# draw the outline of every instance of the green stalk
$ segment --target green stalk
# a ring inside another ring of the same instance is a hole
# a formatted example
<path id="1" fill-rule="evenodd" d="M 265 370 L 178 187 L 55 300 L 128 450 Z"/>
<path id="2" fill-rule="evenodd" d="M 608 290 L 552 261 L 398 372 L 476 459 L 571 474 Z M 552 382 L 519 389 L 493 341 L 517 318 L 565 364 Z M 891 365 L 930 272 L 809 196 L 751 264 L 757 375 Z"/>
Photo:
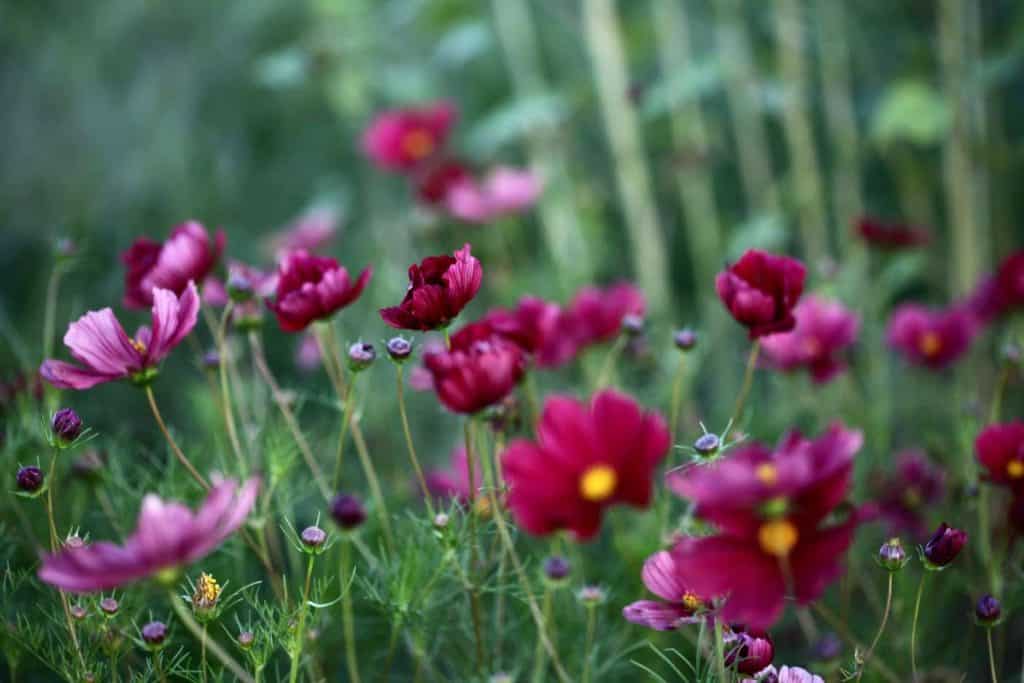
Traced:
<path id="1" fill-rule="evenodd" d="M 732 416 L 728 424 L 732 427 L 741 419 L 746 402 L 752 386 L 753 375 L 756 367 L 760 349 L 760 340 L 755 340 L 751 348 L 748 358 L 742 385 L 735 404 Z"/>
<path id="2" fill-rule="evenodd" d="M 894 572 L 889 570 L 888 575 L 887 594 L 885 606 L 883 614 L 879 628 L 876 634 L 862 659 L 864 664 L 858 668 L 856 680 L 861 680 L 867 662 L 871 660 L 871 656 L 885 629 L 891 609 L 892 601 L 894 578 Z"/>
<path id="3" fill-rule="evenodd" d="M 917 674 L 916 653 L 916 647 L 917 627 L 920 607 L 927 571 L 922 573 L 915 601 L 912 624 L 911 639 L 911 648 L 912 680 L 916 681 L 918 678 Z"/>
<path id="4" fill-rule="evenodd" d="M 299 607 L 299 616 L 296 634 L 297 642 L 295 651 L 291 658 L 291 662 L 289 678 L 289 683 L 296 683 L 298 676 L 305 636 L 305 626 L 311 583 L 311 579 L 315 558 L 315 554 L 311 552 L 308 559 L 302 601 Z"/>
<path id="5" fill-rule="evenodd" d="M 724 642 L 723 624 L 720 618 L 715 617 L 714 635 L 715 641 L 715 653 L 716 665 L 718 673 L 718 680 L 723 683 L 727 683 L 729 679 L 728 676 L 725 663 Z"/>
<path id="6" fill-rule="evenodd" d="M 587 605 L 587 619 L 585 645 L 583 653 L 584 661 L 582 676 L 582 683 L 589 683 L 591 674 L 593 641 L 596 628 L 596 606 L 592 605 Z"/>
<path id="7" fill-rule="evenodd" d="M 190 475 L 205 491 L 209 492 L 211 488 L 209 484 L 196 469 L 182 451 L 171 435 L 163 419 L 156 402 L 154 394 L 150 385 L 146 385 L 144 389 L 149 405 L 160 430 L 168 443 L 174 455 Z"/>
<path id="8" fill-rule="evenodd" d="M 229 385 L 227 363 L 228 352 L 226 344 L 226 327 L 233 309 L 233 302 L 229 301 L 225 307 L 216 330 L 216 339 L 217 351 L 219 355 L 218 372 L 222 409 L 230 444 L 241 469 L 239 474 L 244 474 L 246 468 L 235 420 L 233 404 Z"/>
<path id="9" fill-rule="evenodd" d="M 538 635 L 537 641 L 534 652 L 534 665 L 532 679 L 533 683 L 542 683 L 545 671 L 545 655 L 543 639 Z M 542 597 L 542 613 L 545 625 L 551 625 L 552 597 L 551 588 L 546 585 Z"/>
<path id="10" fill-rule="evenodd" d="M 51 456 L 48 470 L 45 475 L 48 479 L 46 491 L 46 509 L 49 528 L 51 553 L 56 553 L 59 546 L 59 538 L 56 528 L 53 506 L 53 492 L 56 479 L 55 473 L 56 459 L 58 451 L 54 449 Z M 66 592 L 62 589 L 58 589 L 59 596 L 64 614 L 66 623 L 81 671 L 85 672 L 85 663 L 74 622 L 71 616 L 69 604 Z"/>
<path id="11" fill-rule="evenodd" d="M 403 381 L 403 369 L 401 365 L 395 363 L 396 375 L 396 385 L 400 417 L 411 463 L 415 473 L 431 518 L 434 518 L 434 509 L 429 490 L 426 483 L 425 477 L 416 453 L 407 416 L 404 398 Z"/>
<path id="12" fill-rule="evenodd" d="M 475 460 L 472 435 L 472 417 L 467 417 L 464 422 L 464 439 L 467 461 L 469 484 L 468 507 L 470 530 L 469 548 L 470 552 L 470 565 L 468 571 L 468 590 L 475 638 L 476 658 L 478 673 L 483 672 L 484 652 L 479 592 L 474 579 L 472 577 L 476 570 L 477 558 L 477 522 L 476 497 Z"/>
<path id="13" fill-rule="evenodd" d="M 991 628 L 986 628 L 986 635 L 989 663 L 992 683 L 999 683 L 997 675 L 992 641 Z"/>
<path id="14" fill-rule="evenodd" d="M 349 537 L 343 537 L 340 551 L 341 559 L 340 576 L 342 595 L 342 611 L 344 644 L 346 655 L 346 665 L 351 683 L 360 683 L 358 660 L 358 654 L 355 644 L 354 622 L 351 587 L 347 582 L 352 571 L 351 548 Z"/>
<path id="15" fill-rule="evenodd" d="M 240 681 L 244 683 L 254 683 L 253 679 L 214 639 L 209 639 L 208 643 L 209 651 Z M 172 608 L 179 619 L 192 634 L 196 638 L 202 642 L 206 642 L 201 628 L 177 596 L 172 591 L 168 591 L 168 595 Z"/>

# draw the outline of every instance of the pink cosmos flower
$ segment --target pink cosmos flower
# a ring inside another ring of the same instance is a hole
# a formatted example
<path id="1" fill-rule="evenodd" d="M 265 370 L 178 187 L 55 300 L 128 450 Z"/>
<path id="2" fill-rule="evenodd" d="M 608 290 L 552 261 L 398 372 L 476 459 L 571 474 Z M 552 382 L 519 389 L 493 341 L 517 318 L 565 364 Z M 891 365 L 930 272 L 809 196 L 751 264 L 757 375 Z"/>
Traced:
<path id="1" fill-rule="evenodd" d="M 976 438 L 975 449 L 978 461 L 985 469 L 984 477 L 987 481 L 1007 487 L 1016 494 L 1024 493 L 1024 422 L 1014 421 L 1008 423 L 988 425 Z"/>
<path id="2" fill-rule="evenodd" d="M 270 239 L 270 248 L 278 262 L 282 261 L 293 251 L 306 251 L 312 253 L 325 246 L 335 237 L 340 221 L 340 216 L 336 210 L 321 207 L 311 210 L 299 217 Z"/>
<path id="3" fill-rule="evenodd" d="M 309 372 L 319 369 L 322 363 L 322 357 L 319 344 L 314 333 L 308 332 L 303 334 L 295 351 L 295 362 L 297 367 L 304 372 Z"/>
<path id="4" fill-rule="evenodd" d="M 623 319 L 628 315 L 644 316 L 646 309 L 646 301 L 642 291 L 630 282 L 621 282 L 605 288 L 591 287 L 583 287 L 573 299 L 568 309 L 569 324 L 573 327 L 577 346 L 581 347 L 603 342 L 614 338 L 621 332 Z"/>
<path id="5" fill-rule="evenodd" d="M 463 328 L 451 338 L 451 349 L 443 349 L 424 353 L 423 362 L 425 367 L 431 374 L 433 387 L 440 401 L 453 412 L 464 414 L 473 414 L 499 402 L 511 393 L 526 371 L 526 357 L 518 346 L 498 336 L 494 336 L 486 325 L 475 323 Z"/>
<path id="6" fill-rule="evenodd" d="M 462 503 L 469 501 L 471 490 L 467 458 L 465 448 L 459 447 L 454 450 L 451 456 L 450 466 L 446 469 L 434 469 L 426 472 L 425 477 L 428 490 L 432 497 L 447 499 L 454 499 Z M 482 485 L 483 481 L 482 473 L 478 467 L 474 472 L 474 478 L 477 490 Z"/>
<path id="7" fill-rule="evenodd" d="M 135 532 L 120 546 L 106 541 L 63 550 L 55 554 L 44 556 L 38 575 L 41 581 L 72 592 L 92 592 L 112 589 L 160 573 L 175 570 L 205 557 L 218 547 L 243 524 L 255 502 L 260 483 L 259 478 L 251 478 L 240 487 L 235 480 L 217 481 L 200 508 L 194 513 L 181 503 L 163 501 L 153 493 L 143 499 Z"/>
<path id="8" fill-rule="evenodd" d="M 314 321 L 328 318 L 339 310 L 349 305 L 359 297 L 372 276 L 372 267 L 365 268 L 353 282 L 348 271 L 333 258 L 315 256 L 300 250 L 289 253 L 279 267 L 275 301 L 267 300 L 267 307 L 276 314 L 280 328 L 286 332 L 295 332 L 303 330 Z"/>
<path id="9" fill-rule="evenodd" d="M 966 309 L 958 307 L 942 310 L 929 309 L 916 304 L 909 303 L 901 306 L 892 314 L 887 329 L 887 343 L 900 352 L 909 362 L 935 370 L 943 369 L 954 363 L 968 350 L 977 330 L 973 317 Z"/>
<path id="10" fill-rule="evenodd" d="M 408 173 L 444 148 L 452 126 L 459 115 L 451 102 L 439 102 L 422 108 L 410 108 L 389 110 L 378 115 L 364 133 L 362 143 L 364 153 L 382 169 Z"/>
<path id="11" fill-rule="evenodd" d="M 398 329 L 429 330 L 442 328 L 451 323 L 468 303 L 474 298 L 482 283 L 482 269 L 479 260 L 471 255 L 471 246 L 467 243 L 452 256 L 442 255 L 424 258 L 419 264 L 411 264 L 408 273 L 410 284 L 400 305 L 381 309 L 380 314 L 385 323 Z"/>
<path id="12" fill-rule="evenodd" d="M 89 312 L 70 325 L 63 341 L 80 365 L 52 359 L 45 360 L 40 368 L 40 375 L 56 388 L 83 390 L 101 383 L 130 378 L 135 383 L 147 383 L 155 377 L 159 363 L 189 334 L 196 324 L 200 305 L 198 293 L 194 283 L 190 281 L 180 297 L 165 289 L 153 290 L 152 318 L 151 327 L 140 327 L 133 339 L 128 336 L 110 308 Z"/>
<path id="13" fill-rule="evenodd" d="M 511 443 L 501 457 L 503 471 L 510 488 L 508 505 L 517 523 L 531 534 L 545 535 L 561 529 L 570 529 L 580 541 L 592 538 L 599 529 L 604 511 L 609 506 L 620 503 L 642 508 L 650 503 L 654 471 L 669 449 L 670 439 L 665 422 L 659 414 L 646 412 L 631 398 L 611 390 L 604 390 L 594 395 L 589 405 L 565 396 L 551 396 L 545 403 L 537 433 L 537 441 L 518 440 Z"/>
<path id="14" fill-rule="evenodd" d="M 792 330 L 796 323 L 793 310 L 803 291 L 806 269 L 799 260 L 758 250 L 748 250 L 736 263 L 729 266 L 716 277 L 716 288 L 719 298 L 736 321 L 748 328 L 750 338 L 755 339 L 769 335 Z"/>
<path id="15" fill-rule="evenodd" d="M 768 336 L 762 339 L 762 347 L 768 364 L 785 371 L 808 368 L 815 383 L 827 382 L 845 369 L 846 365 L 839 353 L 856 342 L 861 319 L 840 303 L 811 296 L 802 298 L 793 311 L 797 326 L 792 331 Z"/>
<path id="16" fill-rule="evenodd" d="M 756 679 L 744 679 L 742 683 L 755 683 L 773 681 L 776 683 L 825 683 L 824 679 L 802 668 L 784 666 L 777 670 L 773 667 L 769 667 Z"/>
<path id="17" fill-rule="evenodd" d="M 704 606 L 698 597 L 686 587 L 679 577 L 673 555 L 666 551 L 659 551 L 651 556 L 645 561 L 642 572 L 642 580 L 647 589 L 664 601 L 641 600 L 632 603 L 623 608 L 623 616 L 630 622 L 657 630 L 673 630 L 684 624 L 697 623 L 700 619 L 694 614 Z"/>
<path id="18" fill-rule="evenodd" d="M 182 294 L 190 281 L 202 283 L 213 270 L 224 248 L 226 239 L 223 231 L 218 231 L 212 241 L 205 228 L 199 222 L 189 221 L 176 227 L 164 244 L 145 238 L 139 238 L 121 256 L 122 263 L 126 266 L 124 304 L 127 308 L 140 309 L 153 305 L 153 289 L 160 288 L 169 290 L 176 295 Z"/>
<path id="19" fill-rule="evenodd" d="M 926 509 L 939 503 L 945 497 L 945 474 L 941 467 L 931 461 L 925 452 L 919 449 L 908 449 L 897 454 L 892 472 L 885 478 L 875 483 L 875 488 L 881 492 L 877 502 L 879 514 L 888 524 L 891 535 L 908 534 L 916 541 L 923 540 L 930 532 L 925 515 Z"/>
<path id="20" fill-rule="evenodd" d="M 530 208 L 537 201 L 542 189 L 542 184 L 539 178 L 530 171 L 498 166 L 482 182 L 469 176 L 452 184 L 445 197 L 446 208 L 455 217 L 468 223 L 487 223 L 502 217 L 522 212 Z"/>

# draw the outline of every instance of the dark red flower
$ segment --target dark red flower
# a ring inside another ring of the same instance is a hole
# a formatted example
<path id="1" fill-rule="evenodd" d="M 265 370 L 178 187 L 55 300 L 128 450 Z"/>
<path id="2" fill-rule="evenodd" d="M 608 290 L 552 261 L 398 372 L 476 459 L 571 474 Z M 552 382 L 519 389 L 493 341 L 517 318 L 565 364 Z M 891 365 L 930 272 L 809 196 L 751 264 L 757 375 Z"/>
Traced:
<path id="1" fill-rule="evenodd" d="M 478 323 L 467 326 L 451 337 L 451 349 L 424 351 L 423 364 L 431 376 L 433 387 L 442 403 L 455 413 L 472 414 L 499 402 L 511 393 L 526 370 L 526 357 L 519 347 L 503 338 L 492 335 L 488 326 Z"/>
<path id="2" fill-rule="evenodd" d="M 621 282 L 605 288 L 585 287 L 578 292 L 568 307 L 567 321 L 574 329 L 576 345 L 581 347 L 610 340 L 618 335 L 622 328 L 623 319 L 630 314 L 643 318 L 646 311 L 646 301 L 641 290 L 630 282 Z"/>
<path id="3" fill-rule="evenodd" d="M 122 263 L 126 266 L 124 304 L 128 308 L 143 309 L 153 305 L 153 288 L 168 289 L 177 296 L 183 294 L 190 280 L 201 284 L 214 268 L 224 248 L 226 239 L 223 231 L 218 231 L 212 241 L 205 228 L 199 222 L 189 221 L 176 227 L 166 242 L 162 244 L 147 238 L 139 238 L 121 256 Z"/>
<path id="4" fill-rule="evenodd" d="M 415 189 L 417 198 L 423 203 L 431 206 L 443 204 L 446 200 L 451 189 L 460 183 L 468 180 L 472 177 L 470 171 L 466 165 L 456 159 L 442 159 L 424 168 L 415 176 Z"/>
<path id="5" fill-rule="evenodd" d="M 493 333 L 508 339 L 533 356 L 534 363 L 539 367 L 550 368 L 562 365 L 574 357 L 578 349 L 578 340 L 567 315 L 557 304 L 539 298 L 527 296 L 522 298 L 514 309 L 493 309 L 481 320 L 492 328 Z"/>
<path id="6" fill-rule="evenodd" d="M 457 111 L 451 102 L 439 102 L 420 108 L 408 108 L 385 111 L 378 115 L 364 133 L 362 140 L 363 150 L 370 159 L 383 169 L 402 172 L 411 171 L 443 149 L 451 128 L 457 117 Z"/>
<path id="7" fill-rule="evenodd" d="M 929 530 L 926 524 L 925 509 L 940 502 L 945 495 L 945 474 L 941 467 L 931 461 L 925 453 L 918 449 L 908 449 L 896 455 L 894 472 L 874 485 L 881 492 L 878 499 L 878 511 L 888 525 L 890 535 L 909 534 L 915 541 L 926 537 Z"/>
<path id="8" fill-rule="evenodd" d="M 942 310 L 932 310 L 916 304 L 909 303 L 901 306 L 892 314 L 887 329 L 887 341 L 891 347 L 898 350 L 909 362 L 935 370 L 946 368 L 957 360 L 968 350 L 977 330 L 974 318 L 965 308 L 958 307 Z"/>
<path id="9" fill-rule="evenodd" d="M 967 532 L 948 526 L 944 521 L 923 547 L 922 552 L 929 568 L 940 569 L 950 564 L 958 555 L 968 540 Z"/>
<path id="10" fill-rule="evenodd" d="M 683 624 L 699 622 L 699 618 L 693 615 L 704 606 L 699 598 L 683 584 L 676 570 L 675 561 L 672 554 L 666 551 L 660 551 L 650 556 L 645 562 L 642 571 L 642 580 L 647 589 L 662 599 L 662 601 L 642 600 L 634 602 L 623 608 L 623 616 L 630 622 L 657 630 L 673 630 Z"/>
<path id="11" fill-rule="evenodd" d="M 855 230 L 858 236 L 871 246 L 883 250 L 898 250 L 917 247 L 925 245 L 930 241 L 931 235 L 927 230 L 900 222 L 888 222 L 869 216 L 864 216 L 857 220 Z"/>
<path id="12" fill-rule="evenodd" d="M 471 255 L 471 246 L 467 243 L 452 256 L 444 255 L 427 257 L 418 264 L 411 265 L 408 272 L 410 283 L 406 295 L 398 306 L 381 309 L 379 314 L 387 324 L 398 329 L 429 330 L 441 328 L 450 324 L 474 297 L 482 284 L 482 269 L 479 261 Z"/>
<path id="13" fill-rule="evenodd" d="M 807 296 L 802 299 L 793 310 L 797 325 L 792 331 L 768 336 L 762 340 L 763 349 L 767 363 L 784 371 L 807 368 L 816 383 L 827 382 L 845 369 L 846 365 L 841 353 L 856 341 L 860 324 L 859 317 L 838 302 L 830 301 L 813 296 Z"/>
<path id="14" fill-rule="evenodd" d="M 301 250 L 289 252 L 279 266 L 276 296 L 273 301 L 267 300 L 267 307 L 276 314 L 281 329 L 287 332 L 299 332 L 315 321 L 327 318 L 358 299 L 372 275 L 372 268 L 365 268 L 354 282 L 345 268 L 332 258 L 315 256 Z"/>
<path id="15" fill-rule="evenodd" d="M 985 469 L 985 477 L 988 481 L 1007 486 L 1017 493 L 1024 493 L 1024 422 L 1014 421 L 1003 424 L 994 424 L 987 427 L 976 437 L 975 448 L 978 461 Z"/>
<path id="16" fill-rule="evenodd" d="M 806 269 L 800 261 L 789 257 L 776 255 L 757 250 L 749 250 L 735 263 L 719 274 L 716 279 L 716 289 L 719 297 L 730 313 L 737 321 L 748 328 L 750 338 L 755 339 L 763 336 L 792 330 L 796 326 L 793 310 L 803 291 Z"/>
<path id="17" fill-rule="evenodd" d="M 537 431 L 537 441 L 519 440 L 512 442 L 502 456 L 503 471 L 510 488 L 508 504 L 517 523 L 531 534 L 546 534 L 569 528 L 581 541 L 593 537 L 599 529 L 604 510 L 611 505 L 622 503 L 645 508 L 650 502 L 654 471 L 669 449 L 670 437 L 661 415 L 646 412 L 630 397 L 605 389 L 594 396 L 589 405 L 565 396 L 552 396 L 546 401 Z"/>

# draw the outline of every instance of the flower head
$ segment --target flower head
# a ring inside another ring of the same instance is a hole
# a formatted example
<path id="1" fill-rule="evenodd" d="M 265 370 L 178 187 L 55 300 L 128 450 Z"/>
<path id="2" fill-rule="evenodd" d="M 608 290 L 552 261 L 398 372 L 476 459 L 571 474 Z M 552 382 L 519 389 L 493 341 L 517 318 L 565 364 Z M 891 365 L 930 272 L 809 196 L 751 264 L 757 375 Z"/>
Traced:
<path id="1" fill-rule="evenodd" d="M 891 572 L 898 571 L 902 569 L 909 560 L 909 558 L 899 538 L 895 537 L 890 539 L 880 547 L 877 557 L 877 561 L 881 567 Z"/>
<path id="2" fill-rule="evenodd" d="M 572 358 L 578 350 L 578 341 L 569 316 L 559 305 L 536 297 L 527 296 L 520 299 L 514 309 L 491 309 L 480 322 L 488 324 L 493 334 L 506 338 L 531 355 L 533 363 L 542 368 L 550 368 L 560 366 Z"/>
<path id="3" fill-rule="evenodd" d="M 803 291 L 806 269 L 800 261 L 789 257 L 776 255 L 757 250 L 749 250 L 735 263 L 719 274 L 716 279 L 716 289 L 720 299 L 736 321 L 748 328 L 750 338 L 755 339 L 768 335 L 792 330 L 796 324 L 793 311 Z"/>
<path id="4" fill-rule="evenodd" d="M 774 645 L 772 639 L 764 630 L 750 629 L 741 626 L 732 628 L 725 638 L 725 662 L 728 667 L 734 667 L 740 673 L 750 675 L 755 674 L 770 666 L 774 656 Z"/>
<path id="5" fill-rule="evenodd" d="M 987 427 L 976 437 L 975 448 L 978 461 L 985 469 L 985 478 L 990 482 L 1006 486 L 1016 492 L 1024 492 L 1024 422 L 1014 421 L 1003 424 L 994 424 Z"/>
<path id="6" fill-rule="evenodd" d="M 51 419 L 51 431 L 54 437 L 59 444 L 66 445 L 73 443 L 81 435 L 83 427 L 82 420 L 74 410 L 70 408 L 62 408 L 55 412 Z"/>
<path id="7" fill-rule="evenodd" d="M 440 401 L 453 412 L 467 414 L 476 413 L 499 402 L 509 395 L 522 377 L 526 368 L 526 357 L 519 347 L 500 337 L 492 335 L 488 326 L 475 323 L 463 328 L 451 337 L 451 349 L 427 351 L 423 357 L 424 366 L 431 374 L 433 386 Z"/>
<path id="8" fill-rule="evenodd" d="M 338 494 L 331 503 L 330 513 L 335 522 L 343 529 L 347 531 L 355 529 L 362 525 L 366 518 L 366 511 L 361 501 L 356 496 L 349 494 Z"/>
<path id="9" fill-rule="evenodd" d="M 673 630 L 683 624 L 696 623 L 699 619 L 694 615 L 704 607 L 702 602 L 683 582 L 678 574 L 673 555 L 666 551 L 659 551 L 645 561 L 641 575 L 644 584 L 648 590 L 662 599 L 661 601 L 645 600 L 636 601 L 623 608 L 623 616 L 630 622 L 657 630 Z"/>
<path id="10" fill-rule="evenodd" d="M 935 570 L 943 569 L 951 563 L 958 555 L 968 540 L 967 532 L 951 527 L 943 521 L 933 535 L 921 549 L 921 554 L 927 568 Z"/>
<path id="11" fill-rule="evenodd" d="M 569 305 L 567 315 L 575 337 L 575 343 L 578 348 L 610 340 L 619 335 L 622 330 L 624 318 L 630 315 L 642 317 L 646 314 L 646 300 L 641 290 L 630 282 L 621 282 L 604 288 L 584 287 L 578 292 Z"/>
<path id="12" fill-rule="evenodd" d="M 372 344 L 364 342 L 356 342 L 350 346 L 348 353 L 348 363 L 349 369 L 353 372 L 359 372 L 370 367 L 376 359 L 376 351 Z"/>
<path id="13" fill-rule="evenodd" d="M 211 574 L 202 572 L 195 583 L 191 603 L 194 614 L 202 621 L 210 621 L 218 616 L 221 596 L 223 588 Z"/>
<path id="14" fill-rule="evenodd" d="M 891 251 L 918 247 L 926 245 L 931 239 L 930 233 L 924 229 L 900 222 L 887 222 L 874 217 L 864 216 L 857 220 L 855 227 L 856 234 L 870 246 L 878 249 Z"/>
<path id="15" fill-rule="evenodd" d="M 511 443 L 501 457 L 504 475 L 510 486 L 509 507 L 518 524 L 532 534 L 548 534 L 561 529 L 570 529 L 581 541 L 593 537 L 599 529 L 604 510 L 611 505 L 622 503 L 645 508 L 650 501 L 654 471 L 669 449 L 670 439 L 664 420 L 658 414 L 646 412 L 631 398 L 611 390 L 596 393 L 588 405 L 566 396 L 553 396 L 546 401 L 537 431 L 537 441 L 518 440 Z"/>
<path id="16" fill-rule="evenodd" d="M 451 190 L 459 184 L 472 179 L 470 169 L 461 161 L 451 158 L 443 158 L 427 164 L 417 171 L 413 180 L 417 198 L 423 203 L 429 206 L 435 206 L 444 204 Z"/>
<path id="17" fill-rule="evenodd" d="M 968 350 L 976 332 L 976 324 L 970 313 L 965 309 L 958 307 L 942 310 L 933 310 L 914 304 L 904 304 L 894 312 L 888 324 L 887 339 L 889 345 L 900 352 L 909 362 L 935 370 L 946 368 L 957 360 Z"/>
<path id="18" fill-rule="evenodd" d="M 981 323 L 987 323 L 1004 316 L 1011 311 L 1024 308 L 1024 250 L 1020 250 L 1004 259 L 994 275 L 987 276 L 982 280 L 968 299 L 968 307 Z"/>
<path id="19" fill-rule="evenodd" d="M 917 449 L 907 449 L 897 454 L 894 468 L 882 479 L 876 481 L 874 488 L 881 491 L 877 502 L 879 512 L 892 534 L 907 533 L 916 541 L 925 538 L 929 532 L 924 515 L 927 508 L 940 502 L 945 496 L 945 471 L 930 459 L 924 451 Z"/>
<path id="20" fill-rule="evenodd" d="M 120 257 L 126 267 L 124 305 L 129 308 L 140 309 L 154 305 L 154 289 L 166 289 L 177 295 L 183 295 L 191 282 L 202 282 L 212 271 L 224 248 L 226 239 L 223 231 L 218 231 L 212 240 L 204 227 L 199 222 L 189 221 L 176 227 L 166 242 L 161 243 L 145 238 L 139 238 Z"/>
<path id="21" fill-rule="evenodd" d="M 859 317 L 839 303 L 807 295 L 792 309 L 797 324 L 791 332 L 767 336 L 761 341 L 767 363 L 775 367 L 788 372 L 802 367 L 807 369 L 815 382 L 827 382 L 845 369 L 845 363 L 840 354 L 856 341 L 860 324 Z"/>
<path id="22" fill-rule="evenodd" d="M 147 648 L 153 650 L 160 649 L 164 645 L 168 632 L 166 625 L 162 622 L 158 621 L 150 621 L 141 628 L 140 633 L 141 637 Z"/>
<path id="23" fill-rule="evenodd" d="M 275 300 L 267 302 L 267 307 L 275 313 L 282 331 L 297 332 L 303 330 L 315 321 L 328 318 L 336 312 L 354 302 L 360 295 L 372 276 L 372 268 L 365 268 L 353 282 L 347 269 L 332 258 L 315 256 L 300 250 L 289 253 L 280 265 Z"/>
<path id="24" fill-rule="evenodd" d="M 199 297 L 194 283 L 190 283 L 179 297 L 167 289 L 154 289 L 151 326 L 140 328 L 133 339 L 128 336 L 110 308 L 89 312 L 70 325 L 63 339 L 73 356 L 81 365 L 51 359 L 45 360 L 40 368 L 40 376 L 57 388 L 82 390 L 106 382 L 129 378 L 140 383 L 149 382 L 156 373 L 158 364 L 188 335 L 196 324 L 199 307 Z"/>
<path id="25" fill-rule="evenodd" d="M 1002 613 L 1000 602 L 994 596 L 986 594 L 981 597 L 976 604 L 975 611 L 975 616 L 978 623 L 984 626 L 994 626 L 1000 621 Z"/>
<path id="26" fill-rule="evenodd" d="M 16 476 L 16 482 L 18 490 L 28 494 L 36 493 L 41 491 L 45 480 L 44 474 L 40 468 L 35 466 L 26 466 L 19 469 Z"/>
<path id="27" fill-rule="evenodd" d="M 451 128 L 457 117 L 457 111 L 451 102 L 440 102 L 420 108 L 409 108 L 389 110 L 379 114 L 365 131 L 362 138 L 363 152 L 382 169 L 401 172 L 408 172 L 418 167 L 444 148 Z"/>
<path id="28" fill-rule="evenodd" d="M 468 303 L 474 298 L 482 283 L 482 269 L 479 261 L 471 255 L 471 246 L 467 243 L 452 256 L 444 255 L 427 257 L 418 264 L 410 265 L 408 273 L 410 283 L 406 295 L 398 306 L 381 309 L 380 314 L 385 323 L 398 329 L 430 330 L 444 327 L 451 323 Z"/>
<path id="29" fill-rule="evenodd" d="M 66 548 L 58 553 L 44 556 L 39 573 L 39 580 L 72 592 L 91 592 L 111 589 L 157 574 L 169 575 L 211 553 L 243 524 L 254 504 L 259 488 L 259 478 L 251 478 L 241 486 L 234 480 L 217 481 L 199 509 L 193 512 L 178 502 L 166 502 L 153 494 L 145 495 L 135 530 L 121 546 L 105 542 Z"/>
<path id="30" fill-rule="evenodd" d="M 484 180 L 480 181 L 468 175 L 450 184 L 445 195 L 444 203 L 449 213 L 456 218 L 469 223 L 487 223 L 506 216 L 522 212 L 530 208 L 537 201 L 542 189 L 542 181 L 531 171 L 499 166 L 492 170 Z"/>

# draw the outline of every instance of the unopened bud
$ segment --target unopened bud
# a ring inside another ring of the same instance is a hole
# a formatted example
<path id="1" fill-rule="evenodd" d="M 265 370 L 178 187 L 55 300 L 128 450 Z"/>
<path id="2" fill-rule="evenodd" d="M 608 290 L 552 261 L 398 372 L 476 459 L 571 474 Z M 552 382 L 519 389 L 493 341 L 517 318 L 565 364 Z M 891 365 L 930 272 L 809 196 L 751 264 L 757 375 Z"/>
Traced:
<path id="1" fill-rule="evenodd" d="M 627 314 L 622 319 L 621 325 L 623 330 L 627 335 L 632 336 L 640 335 L 643 331 L 645 322 L 643 316 L 632 314 Z"/>
<path id="2" fill-rule="evenodd" d="M 51 422 L 51 429 L 57 445 L 62 447 L 72 444 L 81 434 L 83 425 L 81 420 L 77 413 L 71 408 L 63 408 L 54 413 Z"/>
<path id="3" fill-rule="evenodd" d="M 344 530 L 348 531 L 353 530 L 362 525 L 366 518 L 366 511 L 361 501 L 356 496 L 349 494 L 339 494 L 333 501 L 331 505 L 331 515 L 335 522 Z"/>
<path id="4" fill-rule="evenodd" d="M 112 597 L 108 597 L 101 600 L 98 605 L 100 610 L 107 616 L 111 617 L 117 614 L 119 610 L 119 602 Z"/>
<path id="5" fill-rule="evenodd" d="M 687 351 L 691 350 L 696 346 L 698 338 L 696 332 L 689 328 L 685 328 L 676 332 L 673 339 L 675 346 L 682 351 Z"/>
<path id="6" fill-rule="evenodd" d="M 901 570 L 909 560 L 909 558 L 899 538 L 892 538 L 881 546 L 878 552 L 877 559 L 878 564 L 885 569 L 892 572 Z"/>
<path id="7" fill-rule="evenodd" d="M 29 494 L 40 492 L 43 486 L 45 477 L 41 469 L 34 466 L 27 466 L 19 469 L 16 476 L 16 481 L 18 489 L 22 492 Z"/>
<path id="8" fill-rule="evenodd" d="M 975 616 L 979 625 L 989 627 L 997 625 L 1001 619 L 1001 606 L 999 601 L 991 595 L 984 595 L 978 600 L 975 610 Z"/>
<path id="9" fill-rule="evenodd" d="M 720 439 L 716 434 L 710 433 L 705 433 L 694 442 L 694 450 L 703 457 L 711 457 L 718 453 L 720 446 Z"/>
<path id="10" fill-rule="evenodd" d="M 551 556 L 546 559 L 543 566 L 544 574 L 545 578 L 553 583 L 558 584 L 568 578 L 571 572 L 571 565 L 564 557 L 558 556 Z"/>
<path id="11" fill-rule="evenodd" d="M 243 650 L 247 651 L 251 649 L 255 640 L 254 634 L 250 631 L 244 631 L 239 633 L 236 640 L 239 647 Z"/>
<path id="12" fill-rule="evenodd" d="M 386 348 L 390 358 L 396 362 L 404 362 L 410 357 L 413 349 L 412 342 L 400 336 L 396 336 L 388 340 L 386 344 Z"/>
<path id="13" fill-rule="evenodd" d="M 140 632 L 142 639 L 149 650 L 155 651 L 160 649 L 164 644 L 167 636 L 168 630 L 165 624 L 159 621 L 151 621 L 143 626 Z"/>
<path id="14" fill-rule="evenodd" d="M 300 534 L 300 538 L 305 548 L 317 554 L 322 549 L 327 539 L 327 535 L 324 530 L 316 526 L 311 526 L 304 529 Z"/>
<path id="15" fill-rule="evenodd" d="M 359 372 L 366 369 L 372 365 L 376 358 L 376 352 L 372 344 L 361 342 L 356 342 L 350 346 L 348 353 L 348 367 L 353 372 Z"/>

